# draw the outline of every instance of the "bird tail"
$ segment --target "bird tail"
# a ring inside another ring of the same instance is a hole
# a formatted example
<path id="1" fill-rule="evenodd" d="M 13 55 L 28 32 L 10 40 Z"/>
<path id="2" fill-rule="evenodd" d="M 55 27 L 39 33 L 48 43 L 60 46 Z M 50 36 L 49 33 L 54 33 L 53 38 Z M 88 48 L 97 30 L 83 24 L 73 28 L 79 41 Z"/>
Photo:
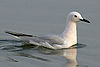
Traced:
<path id="1" fill-rule="evenodd" d="M 23 36 L 32 37 L 34 36 L 31 35 L 20 33 L 9 31 L 5 31 L 5 33 L 15 36 L 17 38 L 18 38 Z"/>

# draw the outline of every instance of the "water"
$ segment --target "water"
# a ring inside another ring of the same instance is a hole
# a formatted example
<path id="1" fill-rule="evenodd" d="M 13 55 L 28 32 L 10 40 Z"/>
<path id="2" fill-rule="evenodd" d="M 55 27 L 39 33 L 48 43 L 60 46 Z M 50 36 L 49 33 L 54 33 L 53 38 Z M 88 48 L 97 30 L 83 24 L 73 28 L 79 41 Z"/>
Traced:
<path id="1" fill-rule="evenodd" d="M 100 1 L 98 0 L 75 0 L 77 1 L 69 0 L 71 1 L 63 0 L 1 0 L 0 3 L 0 67 L 99 67 L 100 65 L 100 50 L 99 52 L 100 46 L 99 44 L 100 36 L 99 37 L 100 32 L 99 26 L 100 24 L 99 20 L 100 16 Z M 77 48 L 66 49 L 60 50 L 53 50 L 41 47 L 31 46 L 24 45 L 23 42 L 20 41 L 4 33 L 5 30 L 15 31 L 17 32 L 21 32 L 29 34 L 36 34 L 40 35 L 44 34 L 59 34 L 62 32 L 63 32 L 65 25 L 66 15 L 73 10 L 80 12 L 83 16 L 84 17 L 88 19 L 93 23 L 89 24 L 86 24 L 82 22 L 81 21 L 78 25 L 78 43 L 80 43 Z"/>

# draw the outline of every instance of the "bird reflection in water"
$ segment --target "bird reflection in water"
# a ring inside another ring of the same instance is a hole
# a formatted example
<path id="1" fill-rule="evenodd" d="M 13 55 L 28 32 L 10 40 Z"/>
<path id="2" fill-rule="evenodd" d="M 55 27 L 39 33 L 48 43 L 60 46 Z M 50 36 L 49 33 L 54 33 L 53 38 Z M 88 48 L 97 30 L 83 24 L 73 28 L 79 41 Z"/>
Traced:
<path id="1" fill-rule="evenodd" d="M 66 58 L 67 61 L 64 65 L 64 67 L 78 67 L 79 65 L 77 61 L 77 49 L 86 47 L 86 45 L 85 44 L 81 44 L 77 43 L 79 44 L 75 45 L 68 49 L 54 50 L 48 50 L 50 51 L 46 50 L 43 51 L 43 49 L 39 51 L 42 53 L 47 55 L 51 55 L 64 56 L 62 57 Z"/>
<path id="2" fill-rule="evenodd" d="M 67 61 L 64 65 L 64 67 L 77 67 L 78 66 L 77 59 L 77 49 L 78 48 L 74 47 L 69 49 L 55 50 L 56 51 L 52 50 L 50 51 L 44 50 L 46 51 L 41 50 L 41 53 L 43 53 L 47 55 L 51 55 L 64 56 L 62 57 L 66 58 Z"/>
<path id="3" fill-rule="evenodd" d="M 65 67 L 77 67 L 78 63 L 77 65 L 77 58 L 76 60 L 77 54 L 77 48 L 72 49 L 64 50 L 64 52 L 63 56 L 68 60 L 65 64 Z"/>

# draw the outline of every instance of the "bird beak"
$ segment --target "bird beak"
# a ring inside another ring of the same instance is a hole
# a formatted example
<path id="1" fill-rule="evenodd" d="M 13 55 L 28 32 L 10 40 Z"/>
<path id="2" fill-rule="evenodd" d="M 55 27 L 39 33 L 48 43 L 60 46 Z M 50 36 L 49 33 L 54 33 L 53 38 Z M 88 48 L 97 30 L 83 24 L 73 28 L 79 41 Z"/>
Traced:
<path id="1" fill-rule="evenodd" d="M 89 23 L 91 22 L 85 19 L 80 19 L 80 20 L 85 22 Z"/>

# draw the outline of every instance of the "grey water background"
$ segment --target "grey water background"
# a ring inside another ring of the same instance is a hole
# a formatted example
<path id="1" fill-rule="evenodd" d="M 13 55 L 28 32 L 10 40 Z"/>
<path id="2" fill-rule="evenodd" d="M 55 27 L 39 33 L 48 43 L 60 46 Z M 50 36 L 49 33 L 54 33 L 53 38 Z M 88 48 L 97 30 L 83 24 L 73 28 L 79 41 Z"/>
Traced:
<path id="1" fill-rule="evenodd" d="M 78 67 L 100 67 L 100 18 L 100 1 L 98 0 L 56 0 L 0 0 L 0 67 Z M 81 13 L 84 18 L 86 18 L 92 22 L 91 24 L 87 24 L 82 22 L 78 23 L 78 43 L 84 44 L 87 46 L 76 49 L 76 48 L 71 49 L 57 50 L 52 50 L 41 47 L 37 48 L 38 47 L 33 48 L 32 46 L 19 46 L 24 44 L 11 36 L 7 34 L 4 33 L 5 30 L 8 30 L 17 32 L 21 32 L 29 34 L 45 35 L 46 34 L 59 34 L 64 31 L 66 16 L 70 11 L 77 11 Z M 17 44 L 17 48 L 16 46 Z"/>

